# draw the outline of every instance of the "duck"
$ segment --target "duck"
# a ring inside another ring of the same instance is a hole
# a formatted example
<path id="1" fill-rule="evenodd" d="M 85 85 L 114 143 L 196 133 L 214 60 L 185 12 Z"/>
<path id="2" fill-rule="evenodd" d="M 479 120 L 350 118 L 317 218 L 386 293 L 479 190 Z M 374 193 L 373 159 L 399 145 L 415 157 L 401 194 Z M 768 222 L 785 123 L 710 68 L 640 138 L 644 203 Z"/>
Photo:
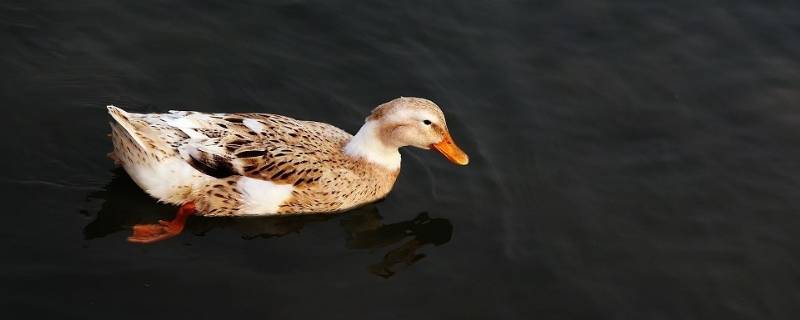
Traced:
<path id="1" fill-rule="evenodd" d="M 221 216 L 236 217 L 299 214 L 328 214 L 344 212 L 384 199 L 392 189 L 400 172 L 401 160 L 400 148 L 408 146 L 437 151 L 455 165 L 468 165 L 469 157 L 453 140 L 440 107 L 427 98 L 401 97 L 376 106 L 354 136 L 328 123 L 295 119 L 287 116 L 264 113 L 207 113 L 191 111 L 169 111 L 165 113 L 132 113 L 112 105 L 106 106 L 109 112 L 113 150 L 109 155 L 141 189 L 160 202 L 180 206 L 173 220 L 161 220 L 154 224 L 135 224 L 128 241 L 135 243 L 153 243 L 180 235 L 189 216 L 217 217 Z"/>

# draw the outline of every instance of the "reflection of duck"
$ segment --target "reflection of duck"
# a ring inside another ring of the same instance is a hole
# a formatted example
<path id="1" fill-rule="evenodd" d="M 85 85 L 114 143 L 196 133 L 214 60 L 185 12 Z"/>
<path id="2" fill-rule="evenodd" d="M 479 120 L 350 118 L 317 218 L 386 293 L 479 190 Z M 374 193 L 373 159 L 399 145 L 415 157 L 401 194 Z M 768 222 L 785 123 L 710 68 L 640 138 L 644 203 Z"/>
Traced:
<path id="1" fill-rule="evenodd" d="M 375 249 L 391 245 L 408 238 L 413 237 L 398 247 L 391 250 L 386 254 L 381 262 L 370 266 L 369 270 L 374 274 L 387 278 L 395 273 L 392 269 L 395 265 L 402 264 L 409 266 L 426 256 L 415 252 L 425 245 L 430 244 L 437 246 L 449 242 L 452 234 L 452 225 L 447 219 L 437 218 L 432 219 L 424 212 L 417 215 L 413 220 L 384 225 L 376 224 L 361 220 L 362 216 L 352 216 L 344 219 L 341 224 L 349 232 L 348 247 L 356 249 Z"/>
<path id="2" fill-rule="evenodd" d="M 438 246 L 448 242 L 452 234 L 452 224 L 446 219 L 429 217 L 428 213 L 421 213 L 411 220 L 388 224 L 384 224 L 376 206 L 369 205 L 349 212 L 337 215 L 300 215 L 239 218 L 210 218 L 189 220 L 186 227 L 193 234 L 202 235 L 216 228 L 232 229 L 241 234 L 242 238 L 246 240 L 277 237 L 300 232 L 305 225 L 335 219 L 340 220 L 339 224 L 346 233 L 346 246 L 351 249 L 372 251 L 402 243 L 385 254 L 381 262 L 372 265 L 367 269 L 373 274 L 387 278 L 393 275 L 397 266 L 409 266 L 425 256 L 416 252 L 428 243 Z M 100 238 L 110 234 L 126 230 L 130 226 L 145 220 L 152 220 L 171 215 L 173 211 L 172 206 L 154 203 L 120 168 L 114 171 L 114 177 L 104 190 L 90 194 L 88 198 L 104 200 L 94 220 L 87 225 L 83 231 L 86 239 Z"/>

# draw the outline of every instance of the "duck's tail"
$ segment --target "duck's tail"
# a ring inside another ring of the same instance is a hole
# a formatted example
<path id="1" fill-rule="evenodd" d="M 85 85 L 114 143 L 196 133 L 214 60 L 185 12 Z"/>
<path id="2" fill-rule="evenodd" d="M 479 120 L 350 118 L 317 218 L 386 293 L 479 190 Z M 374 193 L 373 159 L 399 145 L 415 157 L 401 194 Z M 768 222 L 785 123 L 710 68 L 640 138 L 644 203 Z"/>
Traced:
<path id="1" fill-rule="evenodd" d="M 129 114 L 122 109 L 112 105 L 108 105 L 107 108 L 109 113 L 116 122 L 110 123 L 112 130 L 112 134 L 116 134 L 120 131 L 119 133 L 123 133 L 140 148 L 146 148 L 147 146 L 137 132 L 137 128 L 131 121 Z M 116 129 L 122 129 L 120 130 L 114 130 Z"/>
<path id="2" fill-rule="evenodd" d="M 107 108 L 114 121 L 110 123 L 112 131 L 111 135 L 114 146 L 114 150 L 111 156 L 115 161 L 123 165 L 127 163 L 148 161 L 153 159 L 158 160 L 173 153 L 171 149 L 167 146 L 162 147 L 163 143 L 156 132 L 142 118 L 144 115 L 129 113 L 120 108 L 110 105 Z"/>

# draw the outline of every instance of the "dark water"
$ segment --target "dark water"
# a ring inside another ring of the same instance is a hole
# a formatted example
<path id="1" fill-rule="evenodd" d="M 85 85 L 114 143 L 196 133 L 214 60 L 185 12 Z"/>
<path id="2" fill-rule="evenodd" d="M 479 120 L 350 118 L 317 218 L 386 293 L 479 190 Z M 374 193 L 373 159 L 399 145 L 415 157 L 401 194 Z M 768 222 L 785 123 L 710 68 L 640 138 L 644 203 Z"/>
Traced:
<path id="1" fill-rule="evenodd" d="M 239 1 L 125 1 L 0 1 L 0 83 L 3 217 L 0 232 L 0 310 L 17 318 L 132 319 L 170 318 L 357 319 L 796 319 L 800 313 L 800 7 L 794 1 L 584 1 L 395 2 L 281 1 L 270 3 Z M 472 157 L 469 167 L 455 167 L 434 153 L 404 149 L 402 174 L 391 196 L 382 203 L 340 216 L 242 220 L 194 219 L 181 237 L 150 246 L 125 243 L 131 225 L 171 216 L 176 209 L 148 198 L 104 156 L 110 149 L 105 104 L 115 104 L 136 111 L 194 110 L 268 112 L 328 122 L 354 133 L 371 107 L 400 95 L 428 97 L 442 105 L 455 138 Z"/>

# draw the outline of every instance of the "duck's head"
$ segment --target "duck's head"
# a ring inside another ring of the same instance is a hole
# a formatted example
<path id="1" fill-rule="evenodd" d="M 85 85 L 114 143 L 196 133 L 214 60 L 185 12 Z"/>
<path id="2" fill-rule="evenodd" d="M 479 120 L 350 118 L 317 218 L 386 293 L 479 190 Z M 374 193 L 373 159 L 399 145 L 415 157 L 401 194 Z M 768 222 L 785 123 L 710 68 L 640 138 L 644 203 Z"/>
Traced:
<path id="1" fill-rule="evenodd" d="M 423 98 L 401 97 L 376 107 L 366 119 L 365 123 L 348 146 L 348 153 L 356 153 L 380 163 L 396 154 L 399 167 L 399 157 L 398 148 L 406 146 L 412 146 L 423 149 L 435 149 L 441 153 L 453 163 L 460 165 L 467 165 L 470 159 L 454 142 L 448 130 L 443 113 L 439 107 L 431 101 Z"/>

